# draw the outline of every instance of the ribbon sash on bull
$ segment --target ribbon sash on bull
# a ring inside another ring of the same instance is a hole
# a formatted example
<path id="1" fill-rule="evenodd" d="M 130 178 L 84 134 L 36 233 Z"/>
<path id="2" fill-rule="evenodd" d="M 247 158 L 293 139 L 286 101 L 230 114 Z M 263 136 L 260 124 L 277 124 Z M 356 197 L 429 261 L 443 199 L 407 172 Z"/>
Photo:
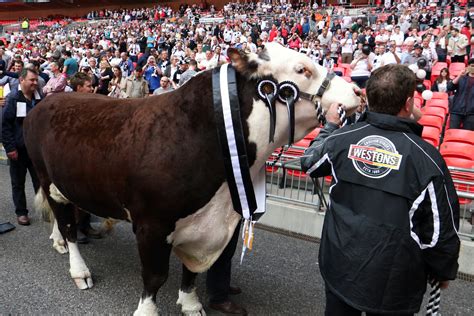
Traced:
<path id="1" fill-rule="evenodd" d="M 217 130 L 219 140 L 224 161 L 227 182 L 231 196 L 234 210 L 240 214 L 245 219 L 243 230 L 244 246 L 242 252 L 242 258 L 247 248 L 252 250 L 253 234 L 253 226 L 256 221 L 265 211 L 265 177 L 263 165 L 257 181 L 259 187 L 263 185 L 263 190 L 255 190 L 252 182 L 246 149 L 245 138 L 243 131 L 241 119 L 236 77 L 234 68 L 230 64 L 225 64 L 220 67 L 213 70 L 212 82 L 213 86 L 213 99 Z M 260 208 L 257 204 L 256 196 L 259 196 Z M 262 176 L 263 181 L 260 181 Z"/>

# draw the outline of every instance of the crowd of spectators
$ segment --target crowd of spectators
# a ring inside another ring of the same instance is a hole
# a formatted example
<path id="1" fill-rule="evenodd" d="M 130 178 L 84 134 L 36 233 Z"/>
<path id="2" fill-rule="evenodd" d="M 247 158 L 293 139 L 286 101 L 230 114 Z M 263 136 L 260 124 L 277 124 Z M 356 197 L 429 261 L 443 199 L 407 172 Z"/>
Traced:
<path id="1" fill-rule="evenodd" d="M 259 52 L 267 41 L 277 42 L 309 56 L 314 63 L 322 65 L 332 72 L 339 63 L 350 64 L 352 81 L 363 87 L 373 71 L 384 65 L 398 63 L 412 65 L 424 58 L 424 69 L 429 80 L 431 68 L 437 61 L 466 62 L 474 53 L 474 38 L 471 34 L 474 24 L 474 7 L 460 8 L 456 2 L 441 0 L 437 2 L 401 0 L 389 8 L 371 7 L 351 13 L 343 7 L 321 7 L 302 3 L 294 5 L 284 3 L 276 5 L 261 2 L 244 4 L 230 3 L 218 11 L 212 6 L 205 10 L 197 6 L 181 6 L 177 12 L 168 7 L 162 7 L 96 11 L 86 14 L 87 22 L 72 24 L 62 27 L 60 23 L 55 23 L 52 27 L 24 32 L 7 32 L 0 44 L 0 86 L 10 85 L 10 90 L 18 85 L 15 79 L 23 67 L 34 67 L 40 71 L 40 91 L 45 95 L 71 90 L 71 80 L 78 73 L 86 73 L 90 79 L 93 92 L 120 98 L 146 97 L 151 94 L 160 94 L 177 88 L 198 72 L 227 62 L 226 51 L 229 47 L 236 47 L 248 52 Z M 433 86 L 442 91 L 448 87 L 447 81 L 438 82 Z"/>

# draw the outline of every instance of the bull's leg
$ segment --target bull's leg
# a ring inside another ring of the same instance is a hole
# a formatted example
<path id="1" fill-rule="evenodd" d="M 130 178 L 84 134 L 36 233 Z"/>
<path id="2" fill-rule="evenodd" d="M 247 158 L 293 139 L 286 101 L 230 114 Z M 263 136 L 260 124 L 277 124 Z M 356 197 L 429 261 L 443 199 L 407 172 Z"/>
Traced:
<path id="1" fill-rule="evenodd" d="M 168 276 L 170 252 L 171 252 L 171 245 L 167 243 L 166 237 L 170 232 L 169 230 L 149 222 L 147 223 L 135 223 L 135 230 L 142 267 L 142 276 L 144 285 L 144 289 L 137 309 L 134 313 L 134 316 L 141 315 L 158 315 L 158 309 L 155 303 L 157 293 L 160 288 L 166 281 Z"/>
<path id="2" fill-rule="evenodd" d="M 92 287 L 93 285 L 91 274 L 80 253 L 77 244 L 77 234 L 75 217 L 74 212 L 74 206 L 66 200 L 67 201 L 56 202 L 54 194 L 48 198 L 48 201 L 56 218 L 57 226 L 61 234 L 66 241 L 69 252 L 70 266 L 70 273 L 76 285 L 80 289 L 87 289 Z"/>
<path id="3" fill-rule="evenodd" d="M 54 221 L 52 233 L 49 238 L 53 240 L 53 247 L 58 253 L 63 254 L 67 253 L 68 251 L 64 240 L 59 230 L 57 221 L 55 218 Z"/>
<path id="4" fill-rule="evenodd" d="M 181 309 L 183 314 L 189 316 L 205 316 L 206 314 L 201 303 L 200 304 L 199 298 L 196 292 L 195 281 L 197 274 L 189 271 L 184 264 L 183 266 L 181 287 L 179 291 L 179 297 L 176 304 L 181 304 Z"/>

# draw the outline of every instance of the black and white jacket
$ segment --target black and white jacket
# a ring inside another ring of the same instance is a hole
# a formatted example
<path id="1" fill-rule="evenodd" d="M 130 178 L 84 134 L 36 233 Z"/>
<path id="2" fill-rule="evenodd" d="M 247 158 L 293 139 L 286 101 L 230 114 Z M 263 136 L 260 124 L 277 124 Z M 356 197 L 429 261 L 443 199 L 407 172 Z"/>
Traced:
<path id="1" fill-rule="evenodd" d="M 352 307 L 371 313 L 383 313 L 387 312 L 410 313 L 418 312 L 425 292 L 428 276 L 440 280 L 452 280 L 457 276 L 460 242 L 457 233 L 459 225 L 459 203 L 453 183 L 444 161 L 437 150 L 420 138 L 422 127 L 413 121 L 389 115 L 368 112 L 364 121 L 339 129 L 333 124 L 328 123 L 305 153 L 301 161 L 302 169 L 313 177 L 332 175 L 333 179 L 330 188 L 330 207 L 325 217 L 319 256 L 320 270 L 329 290 Z"/>

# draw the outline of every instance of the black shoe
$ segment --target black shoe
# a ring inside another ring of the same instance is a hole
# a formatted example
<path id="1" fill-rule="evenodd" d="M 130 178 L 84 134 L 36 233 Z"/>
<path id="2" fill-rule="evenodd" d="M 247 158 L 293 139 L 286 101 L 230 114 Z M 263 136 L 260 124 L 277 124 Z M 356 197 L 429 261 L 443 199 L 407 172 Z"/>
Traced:
<path id="1" fill-rule="evenodd" d="M 90 242 L 89 238 L 79 230 L 77 230 L 77 239 L 76 239 L 78 244 L 86 244 Z"/>
<path id="2" fill-rule="evenodd" d="M 89 227 L 81 230 L 82 233 L 88 237 L 94 239 L 99 239 L 103 238 L 102 233 L 99 231 L 95 229 L 90 226 Z"/>
<path id="3" fill-rule="evenodd" d="M 6 223 L 1 223 L 0 226 L 0 234 L 6 233 L 13 230 L 14 228 L 15 230 L 15 226 L 9 222 L 4 222 Z"/>

